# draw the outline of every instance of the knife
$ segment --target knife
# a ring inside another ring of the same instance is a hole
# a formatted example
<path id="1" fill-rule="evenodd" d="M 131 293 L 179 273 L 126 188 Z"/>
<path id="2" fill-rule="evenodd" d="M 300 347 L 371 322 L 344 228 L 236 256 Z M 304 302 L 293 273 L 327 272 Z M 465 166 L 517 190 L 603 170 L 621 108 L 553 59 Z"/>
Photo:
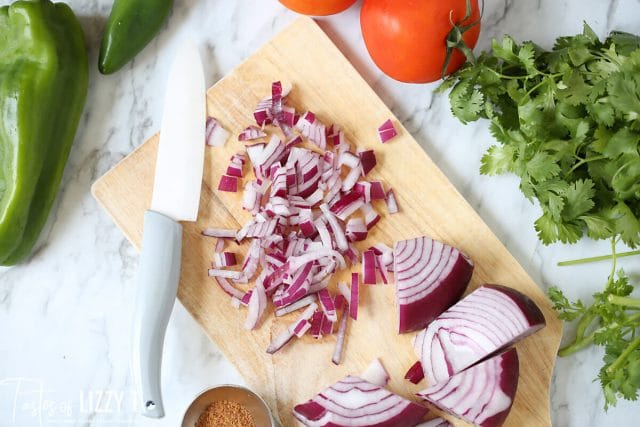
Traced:
<path id="1" fill-rule="evenodd" d="M 178 51 L 170 70 L 165 98 L 159 145 L 157 154 L 153 192 L 150 209 L 144 214 L 144 231 L 136 297 L 134 306 L 133 373 L 138 395 L 141 399 L 143 416 L 161 419 L 164 415 L 160 381 L 163 343 L 167 326 L 176 297 L 180 273 L 182 241 L 182 226 L 178 221 L 196 221 L 198 212 L 204 160 L 206 106 L 204 72 L 197 45 L 190 41 Z"/>

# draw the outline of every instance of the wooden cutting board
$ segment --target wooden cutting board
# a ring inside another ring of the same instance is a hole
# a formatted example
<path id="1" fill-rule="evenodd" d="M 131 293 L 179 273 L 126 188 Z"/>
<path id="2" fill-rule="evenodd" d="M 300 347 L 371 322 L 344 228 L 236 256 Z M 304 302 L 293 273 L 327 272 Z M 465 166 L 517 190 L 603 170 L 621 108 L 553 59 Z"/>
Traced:
<path id="1" fill-rule="evenodd" d="M 393 286 L 362 286 L 359 320 L 350 323 L 343 364 L 335 366 L 330 361 L 335 342 L 333 335 L 317 341 L 310 337 L 291 343 L 272 357 L 264 351 L 271 339 L 292 321 L 292 317 L 275 319 L 269 311 L 258 331 L 249 332 L 241 328 L 247 311 L 232 308 L 227 297 L 207 275 L 216 239 L 203 237 L 200 232 L 207 226 L 238 229 L 250 216 L 240 208 L 241 193 L 220 193 L 215 190 L 231 155 L 243 148 L 236 135 L 252 122 L 252 112 L 258 100 L 270 94 L 271 81 L 291 82 L 294 87 L 288 102 L 299 111 L 313 110 L 324 123 L 339 123 L 352 143 L 377 150 L 378 166 L 370 174 L 396 190 L 401 212 L 392 216 L 387 215 L 384 204 L 375 206 L 383 217 L 370 235 L 366 243 L 383 242 L 391 246 L 394 241 L 425 234 L 460 248 L 476 262 L 470 290 L 486 282 L 504 284 L 523 291 L 541 307 L 547 320 L 546 328 L 516 346 L 520 355 L 521 371 L 517 396 L 506 426 L 550 426 L 549 397 L 550 380 L 561 335 L 561 326 L 544 294 L 363 79 L 313 20 L 302 16 L 211 88 L 207 94 L 208 113 L 217 118 L 233 134 L 224 148 L 207 148 L 200 209 L 197 223 L 184 223 L 182 271 L 178 297 L 223 353 L 236 367 L 249 385 L 277 409 L 285 427 L 296 425 L 291 413 L 293 406 L 310 398 L 317 392 L 349 373 L 360 373 L 374 357 L 380 357 L 392 377 L 389 389 L 408 397 L 420 389 L 403 380 L 404 373 L 417 360 L 410 344 L 414 334 L 397 335 Z M 93 194 L 136 248 L 140 248 L 144 213 L 150 203 L 158 137 L 154 136 L 97 181 L 93 187 Z M 401 133 L 399 137 L 384 145 L 378 142 L 376 128 L 391 117 Z M 244 254 L 247 244 L 239 248 L 230 244 L 231 250 Z M 215 372 L 210 372 L 211 380 L 215 383 Z"/>

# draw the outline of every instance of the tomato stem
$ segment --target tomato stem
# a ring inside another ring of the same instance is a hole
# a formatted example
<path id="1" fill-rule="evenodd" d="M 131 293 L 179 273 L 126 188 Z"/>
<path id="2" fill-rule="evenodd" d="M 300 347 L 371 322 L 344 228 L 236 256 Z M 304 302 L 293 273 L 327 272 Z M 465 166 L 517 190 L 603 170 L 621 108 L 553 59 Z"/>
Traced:
<path id="1" fill-rule="evenodd" d="M 484 0 L 481 0 L 481 7 L 480 16 L 477 20 L 465 25 L 459 25 L 453 22 L 453 18 L 452 17 L 453 11 L 450 10 L 449 19 L 453 28 L 451 29 L 446 38 L 446 54 L 442 72 L 442 80 L 446 79 L 446 74 L 454 49 L 456 49 L 462 52 L 470 63 L 474 64 L 476 59 L 471 48 L 466 43 L 463 38 L 464 33 L 470 29 L 480 24 L 484 9 Z M 471 0 L 466 0 L 466 12 L 465 16 L 460 22 L 464 22 L 471 18 L 472 14 Z"/>

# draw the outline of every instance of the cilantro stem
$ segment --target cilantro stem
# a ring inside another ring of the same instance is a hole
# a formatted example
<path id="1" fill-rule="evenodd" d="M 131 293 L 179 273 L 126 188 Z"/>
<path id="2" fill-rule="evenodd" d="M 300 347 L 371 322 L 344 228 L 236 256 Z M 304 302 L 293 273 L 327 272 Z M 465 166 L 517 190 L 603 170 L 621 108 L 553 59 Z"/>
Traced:
<path id="1" fill-rule="evenodd" d="M 640 308 L 640 299 L 638 299 L 609 294 L 607 298 L 610 303 L 623 306 L 629 307 Z"/>
<path id="2" fill-rule="evenodd" d="M 568 173 L 573 173 L 576 169 L 584 164 L 592 161 L 601 160 L 606 158 L 606 156 L 602 155 L 598 155 L 600 156 L 595 156 L 588 158 L 582 159 L 571 168 Z"/>
<path id="3" fill-rule="evenodd" d="M 596 331 L 594 331 L 585 337 L 585 331 L 598 316 L 595 313 L 587 312 L 581 318 L 576 330 L 576 337 L 572 343 L 564 347 L 558 351 L 558 355 L 562 357 L 570 355 L 587 346 L 592 342 Z"/>
<path id="4" fill-rule="evenodd" d="M 582 264 L 601 261 L 610 260 L 613 256 L 611 255 L 601 255 L 603 256 L 598 256 L 567 261 L 562 261 L 557 263 L 558 266 L 569 266 Z M 631 256 L 640 255 L 640 250 L 635 250 L 633 251 L 623 252 L 615 255 L 617 258 L 621 258 Z"/>
<path id="5" fill-rule="evenodd" d="M 612 373 L 622 365 L 625 361 L 640 345 L 640 337 L 638 337 L 633 341 L 632 341 L 614 362 L 607 368 L 607 372 Z"/>

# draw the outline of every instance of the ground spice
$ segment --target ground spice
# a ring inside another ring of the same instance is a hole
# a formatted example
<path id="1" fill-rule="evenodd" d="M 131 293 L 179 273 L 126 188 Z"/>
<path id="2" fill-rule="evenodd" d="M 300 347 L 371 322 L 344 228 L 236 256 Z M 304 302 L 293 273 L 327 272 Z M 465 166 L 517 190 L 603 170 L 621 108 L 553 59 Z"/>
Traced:
<path id="1" fill-rule="evenodd" d="M 249 411 L 242 405 L 236 402 L 225 400 L 220 400 L 210 404 L 200 416 L 194 427 L 256 427 L 255 421 Z"/>

